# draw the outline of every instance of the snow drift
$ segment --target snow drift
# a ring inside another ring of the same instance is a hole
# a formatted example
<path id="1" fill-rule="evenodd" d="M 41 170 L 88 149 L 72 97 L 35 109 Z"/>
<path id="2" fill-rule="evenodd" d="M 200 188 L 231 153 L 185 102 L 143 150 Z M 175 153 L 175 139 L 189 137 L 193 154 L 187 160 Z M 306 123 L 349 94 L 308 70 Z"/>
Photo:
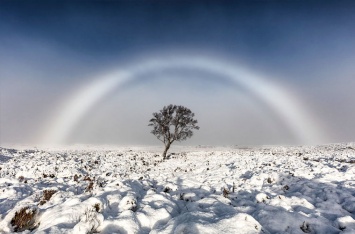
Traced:
<path id="1" fill-rule="evenodd" d="M 168 160 L 163 161 L 157 149 L 141 148 L 62 150 L 21 150 L 0 148 L 0 233 L 10 233 L 16 231 L 39 233 L 232 233 L 355 233 L 355 148 L 353 143 L 311 147 L 276 147 L 244 148 L 182 147 L 173 149 Z M 21 229 L 18 223 L 21 209 L 30 220 Z M 29 214 L 25 209 L 33 211 Z"/>

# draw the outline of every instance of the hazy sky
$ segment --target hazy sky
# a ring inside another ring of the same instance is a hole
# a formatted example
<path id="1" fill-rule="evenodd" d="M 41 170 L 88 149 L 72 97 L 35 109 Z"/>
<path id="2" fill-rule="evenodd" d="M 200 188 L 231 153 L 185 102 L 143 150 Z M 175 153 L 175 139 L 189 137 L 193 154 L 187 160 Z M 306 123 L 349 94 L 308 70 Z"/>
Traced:
<path id="1" fill-rule="evenodd" d="M 149 132 L 148 122 L 152 113 L 171 103 L 187 106 L 195 113 L 201 128 L 187 143 L 194 145 L 297 144 L 306 143 L 297 133 L 299 128 L 305 138 L 315 135 L 312 142 L 321 143 L 355 141 L 355 1 L 131 1 L 9 1 L 1 0 L 0 8 L 0 145 L 13 144 L 36 144 L 77 143 L 131 145 L 160 144 Z M 126 81 L 113 85 L 98 95 L 106 77 L 121 80 L 125 73 L 130 74 Z M 76 110 L 68 110 L 80 96 L 84 100 L 75 106 Z M 59 143 L 59 130 L 65 130 Z M 169 64 L 167 68 L 162 65 L 166 60 Z M 243 75 L 242 70 L 253 75 Z M 254 83 L 253 77 L 262 81 Z"/>

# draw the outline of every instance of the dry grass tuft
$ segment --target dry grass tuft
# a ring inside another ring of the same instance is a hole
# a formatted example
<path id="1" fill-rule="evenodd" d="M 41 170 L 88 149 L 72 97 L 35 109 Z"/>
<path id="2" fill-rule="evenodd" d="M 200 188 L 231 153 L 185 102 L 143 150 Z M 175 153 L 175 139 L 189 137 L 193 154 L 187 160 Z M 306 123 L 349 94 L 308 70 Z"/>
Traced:
<path id="1" fill-rule="evenodd" d="M 92 181 L 92 180 L 89 176 L 85 176 L 83 180 L 86 181 Z"/>
<path id="2" fill-rule="evenodd" d="M 95 203 L 95 205 L 93 206 L 97 213 L 98 211 L 98 214 L 101 210 L 100 205 L 99 203 Z"/>
<path id="3" fill-rule="evenodd" d="M 39 204 L 42 205 L 44 204 L 51 199 L 51 197 L 58 191 L 54 190 L 45 190 L 43 191 L 43 195 L 42 199 Z"/>
<path id="4" fill-rule="evenodd" d="M 165 187 L 163 191 L 164 193 L 168 193 L 172 191 L 172 189 L 168 187 Z"/>
<path id="5" fill-rule="evenodd" d="M 27 230 L 32 230 L 36 228 L 35 218 L 37 214 L 37 208 L 24 207 L 15 213 L 15 215 L 10 222 L 13 227 L 15 232 L 21 232 Z"/>
<path id="6" fill-rule="evenodd" d="M 75 174 L 73 179 L 74 179 L 75 182 L 78 182 L 79 178 L 80 177 L 76 174 Z"/>
<path id="7" fill-rule="evenodd" d="M 88 192 L 92 192 L 94 184 L 93 180 L 92 182 L 91 180 L 88 186 L 87 186 L 85 191 Z"/>
<path id="8" fill-rule="evenodd" d="M 223 195 L 225 198 L 229 198 L 230 191 L 228 189 L 224 188 L 223 189 Z"/>
<path id="9" fill-rule="evenodd" d="M 18 178 L 19 182 L 23 182 L 25 180 L 24 176 L 19 176 Z"/>

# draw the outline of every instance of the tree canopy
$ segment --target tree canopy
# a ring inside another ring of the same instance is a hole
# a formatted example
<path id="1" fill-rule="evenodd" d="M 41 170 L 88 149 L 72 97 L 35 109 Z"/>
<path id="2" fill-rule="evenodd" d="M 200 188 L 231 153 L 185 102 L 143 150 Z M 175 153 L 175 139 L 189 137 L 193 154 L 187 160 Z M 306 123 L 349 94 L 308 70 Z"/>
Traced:
<path id="1" fill-rule="evenodd" d="M 158 140 L 162 141 L 166 147 L 163 156 L 165 159 L 167 150 L 169 149 L 171 144 L 175 141 L 183 141 L 188 138 L 192 137 L 194 129 L 198 130 L 200 126 L 197 126 L 198 121 L 194 118 L 194 114 L 189 108 L 179 105 L 174 105 L 170 104 L 170 105 L 162 107 L 164 108 L 158 112 L 153 113 L 153 118 L 149 122 L 149 126 L 153 126 L 152 134 L 156 136 Z"/>

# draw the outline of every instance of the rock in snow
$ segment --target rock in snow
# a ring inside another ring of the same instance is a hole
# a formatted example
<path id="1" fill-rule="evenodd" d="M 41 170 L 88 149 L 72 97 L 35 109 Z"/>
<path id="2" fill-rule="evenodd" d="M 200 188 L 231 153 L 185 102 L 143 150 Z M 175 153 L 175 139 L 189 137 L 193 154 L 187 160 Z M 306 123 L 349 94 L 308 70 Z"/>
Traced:
<path id="1" fill-rule="evenodd" d="M 159 155 L 159 148 L 122 147 L 113 149 L 103 148 L 74 149 L 20 150 L 0 148 L 0 233 L 24 232 L 29 233 L 178 233 L 355 233 L 355 146 L 349 143 L 320 146 L 243 148 L 233 147 L 174 147 L 169 159 L 164 161 Z"/>

